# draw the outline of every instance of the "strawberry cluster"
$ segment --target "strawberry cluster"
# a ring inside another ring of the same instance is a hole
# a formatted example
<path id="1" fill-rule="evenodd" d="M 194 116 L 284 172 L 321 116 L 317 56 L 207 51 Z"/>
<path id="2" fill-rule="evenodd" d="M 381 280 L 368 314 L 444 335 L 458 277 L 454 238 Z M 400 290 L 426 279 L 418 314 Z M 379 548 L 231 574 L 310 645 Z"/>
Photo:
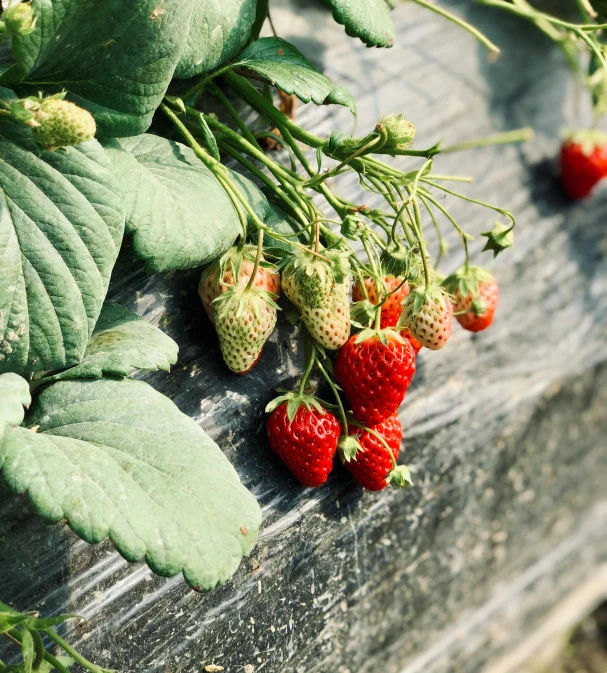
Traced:
<path id="1" fill-rule="evenodd" d="M 404 434 L 397 414 L 416 371 L 416 356 L 423 347 L 435 351 L 445 346 L 451 334 L 454 315 L 463 328 L 476 333 L 490 326 L 496 309 L 498 294 L 497 283 L 488 271 L 467 264 L 442 281 L 426 260 L 410 259 L 399 266 L 396 254 L 380 262 L 379 275 L 356 274 L 350 302 L 351 268 L 347 254 L 318 246 L 288 255 L 277 265 L 270 264 L 255 246 L 235 247 L 203 271 L 198 291 L 208 315 L 215 326 L 224 360 L 232 371 L 244 375 L 258 362 L 264 345 L 276 324 L 277 299 L 281 289 L 299 320 L 306 347 L 306 370 L 297 392 L 283 394 L 268 405 L 267 435 L 271 450 L 280 457 L 301 484 L 314 488 L 325 483 L 332 469 L 336 453 L 362 487 L 374 491 L 393 485 L 401 488 L 411 481 L 408 468 L 396 465 Z M 334 405 L 305 393 L 308 377 L 316 365 L 335 396 Z"/>

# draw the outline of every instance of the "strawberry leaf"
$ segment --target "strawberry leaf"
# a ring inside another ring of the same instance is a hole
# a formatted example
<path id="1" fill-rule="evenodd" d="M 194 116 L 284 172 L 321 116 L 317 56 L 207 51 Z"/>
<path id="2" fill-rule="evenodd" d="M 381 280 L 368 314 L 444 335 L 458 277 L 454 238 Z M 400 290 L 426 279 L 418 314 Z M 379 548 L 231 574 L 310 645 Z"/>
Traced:
<path id="1" fill-rule="evenodd" d="M 50 524 L 65 519 L 73 530 L 90 544 L 109 537 L 123 556 L 130 561 L 145 560 L 154 572 L 167 577 L 183 572 L 186 581 L 197 590 L 209 590 L 228 579 L 255 543 L 261 520 L 260 509 L 255 499 L 240 483 L 237 473 L 218 447 L 195 422 L 180 412 L 171 401 L 140 380 L 63 380 L 50 386 L 37 397 L 23 427 L 8 426 L 0 442 L 0 467 L 5 484 L 15 493 L 27 493 L 38 513 Z"/>
<path id="2" fill-rule="evenodd" d="M 0 436 L 1 438 L 5 424 L 18 425 L 22 423 L 24 416 L 24 407 L 28 407 L 31 402 L 30 390 L 28 382 L 20 376 L 10 372 L 0 374 Z"/>
<path id="3" fill-rule="evenodd" d="M 117 188 L 108 160 L 99 144 L 92 141 L 57 152 L 38 151 L 29 129 L 3 122 L 0 126 L 0 284 L 0 371 L 23 372 L 56 369 L 75 364 L 81 359 L 99 314 L 122 237 L 124 221 L 120 200 L 116 198 Z"/>
<path id="4" fill-rule="evenodd" d="M 188 78 L 215 69 L 235 56 L 247 43 L 255 26 L 258 0 L 197 0 L 192 3 L 192 14 L 188 23 L 189 29 L 184 50 L 177 65 L 174 76 L 178 78 Z M 187 0 L 181 0 L 185 5 Z"/>
<path id="5" fill-rule="evenodd" d="M 260 38 L 247 47 L 234 64 L 234 67 L 245 68 L 258 74 L 288 94 L 294 94 L 305 103 L 312 101 L 318 105 L 333 103 L 346 106 L 356 116 L 356 108 L 354 99 L 348 90 L 343 87 L 336 88 L 329 79 L 323 74 L 293 45 L 278 37 Z"/>
<path id="6" fill-rule="evenodd" d="M 389 12 L 388 5 L 385 0 L 327 0 L 333 11 L 333 16 L 336 22 L 344 26 L 347 34 L 353 37 L 359 37 L 368 47 L 391 47 L 394 42 L 394 27 Z"/>
<path id="7" fill-rule="evenodd" d="M 49 380 L 61 380 L 79 378 L 100 378 L 105 375 L 128 376 L 134 368 L 148 370 L 160 369 L 167 371 L 177 361 L 178 347 L 174 341 L 160 330 L 124 307 L 110 302 L 105 302 L 98 321 L 81 363 L 48 379 Z"/>

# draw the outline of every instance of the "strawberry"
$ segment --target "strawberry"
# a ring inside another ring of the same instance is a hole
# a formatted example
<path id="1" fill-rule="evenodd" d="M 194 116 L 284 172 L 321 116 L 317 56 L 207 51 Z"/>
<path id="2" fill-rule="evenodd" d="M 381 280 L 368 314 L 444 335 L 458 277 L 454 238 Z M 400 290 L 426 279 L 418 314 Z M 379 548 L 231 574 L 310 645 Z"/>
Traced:
<path id="1" fill-rule="evenodd" d="M 96 125 L 93 116 L 86 110 L 69 101 L 61 99 L 61 93 L 56 97 L 45 98 L 40 101 L 34 117 L 27 124 L 32 127 L 34 139 L 39 146 L 52 151 L 62 147 L 80 144 L 93 138 L 96 131 Z"/>
<path id="2" fill-rule="evenodd" d="M 595 185 L 607 175 L 607 136 L 593 131 L 583 131 L 571 134 L 561 147 L 560 163 L 561 171 L 561 182 L 566 195 L 573 200 L 585 198 L 591 193 Z"/>
<path id="3" fill-rule="evenodd" d="M 492 324 L 498 300 L 499 287 L 496 281 L 488 271 L 479 267 L 462 267 L 444 281 L 443 285 L 454 298 L 454 311 L 457 319 L 464 329 L 473 332 L 478 332 L 488 328 Z"/>
<path id="4" fill-rule="evenodd" d="M 370 426 L 380 423 L 396 412 L 402 402 L 415 371 L 415 353 L 409 341 L 403 338 L 394 330 L 375 331 L 368 329 L 350 338 L 346 344 L 338 352 L 334 367 L 335 377 L 345 394 L 357 420 Z"/>
<path id="5" fill-rule="evenodd" d="M 403 310 L 400 321 L 401 325 L 407 328 L 413 337 L 424 346 L 433 350 L 438 350 L 446 344 L 450 336 L 452 329 L 453 306 L 450 299 L 442 288 L 436 285 L 430 285 L 427 290 L 423 285 L 413 289 L 403 303 Z"/>
<path id="6" fill-rule="evenodd" d="M 324 347 L 330 350 L 338 350 L 347 340 L 350 333 L 349 278 L 347 278 L 341 283 L 333 283 L 329 297 L 323 306 L 316 309 L 305 304 L 294 283 L 292 277 L 282 275 L 282 287 L 286 296 L 297 306 L 301 313 L 303 322 L 313 338 Z"/>
<path id="7" fill-rule="evenodd" d="M 384 278 L 385 289 L 380 289 L 380 295 L 390 294 L 382 305 L 380 325 L 381 329 L 396 326 L 400 317 L 402 310 L 401 302 L 406 298 L 410 291 L 408 283 L 401 278 L 389 275 Z M 376 282 L 371 278 L 365 278 L 364 282 L 367 292 L 369 302 L 375 306 L 378 302 L 378 294 Z M 359 280 L 353 287 L 352 298 L 354 302 L 362 301 L 366 300 Z"/>
<path id="8" fill-rule="evenodd" d="M 371 491 L 381 490 L 391 483 L 398 487 L 402 487 L 411 482 L 409 470 L 404 466 L 395 466 L 400 451 L 402 438 L 402 427 L 397 415 L 392 415 L 379 424 L 367 429 L 362 429 L 349 424 L 348 435 L 356 437 L 359 448 L 351 459 L 344 459 L 344 465 L 362 487 Z M 392 456 L 380 438 L 381 436 L 390 449 Z"/>
<path id="9" fill-rule="evenodd" d="M 271 450 L 280 457 L 299 482 L 305 486 L 314 487 L 324 484 L 330 473 L 341 430 L 340 424 L 334 415 L 322 407 L 314 397 L 286 395 L 278 398 L 269 404 L 266 411 L 271 412 L 266 424 L 267 434 Z"/>
<path id="10" fill-rule="evenodd" d="M 422 344 L 414 337 L 413 337 L 409 331 L 405 329 L 405 330 L 401 331 L 401 336 L 409 341 L 416 355 L 418 354 L 422 347 Z"/>
<path id="11" fill-rule="evenodd" d="M 214 300 L 228 290 L 231 286 L 236 285 L 235 279 L 238 274 L 238 287 L 245 288 L 253 271 L 256 251 L 255 246 L 246 246 L 241 249 L 234 247 L 206 268 L 202 274 L 199 284 L 198 292 L 207 313 L 212 322 L 214 321 L 215 308 L 213 304 Z M 280 292 L 280 277 L 276 268 L 262 260 L 262 265 L 258 267 L 253 286 L 266 291 L 277 297 Z"/>
<path id="12" fill-rule="evenodd" d="M 287 283 L 295 299 L 291 299 L 297 306 L 304 305 L 311 308 L 321 308 L 327 304 L 335 280 L 335 276 L 330 264 L 304 251 L 304 253 L 293 256 L 286 265 L 283 271 L 283 279 L 287 279 Z"/>
<path id="13" fill-rule="evenodd" d="M 243 288 L 234 285 L 214 301 L 215 310 L 214 321 L 224 361 L 232 372 L 243 374 L 249 371 L 258 361 L 265 343 L 271 334 L 276 323 L 276 315 L 277 307 L 270 293 L 257 287 Z"/>

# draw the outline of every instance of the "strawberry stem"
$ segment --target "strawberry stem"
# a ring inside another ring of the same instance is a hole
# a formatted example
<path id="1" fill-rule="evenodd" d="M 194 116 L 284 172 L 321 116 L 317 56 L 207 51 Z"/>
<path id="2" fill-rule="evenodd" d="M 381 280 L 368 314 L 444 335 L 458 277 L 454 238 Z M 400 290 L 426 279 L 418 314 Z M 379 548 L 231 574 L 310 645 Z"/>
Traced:
<path id="1" fill-rule="evenodd" d="M 244 291 L 245 293 L 249 291 L 252 287 L 255 281 L 258 269 L 262 258 L 263 246 L 264 232 L 262 228 L 258 232 L 258 238 L 256 254 L 254 265 L 251 275 L 247 284 Z"/>
<path id="2" fill-rule="evenodd" d="M 388 453 L 393 464 L 393 468 L 397 468 L 397 463 L 391 448 L 388 444 L 385 438 L 376 431 L 362 424 L 355 420 L 351 420 L 349 423 L 367 432 L 376 438 L 384 446 Z"/>
<path id="3" fill-rule="evenodd" d="M 324 378 L 330 387 L 335 397 L 340 417 L 343 427 L 343 432 L 346 436 L 348 433 L 348 421 L 346 413 L 337 388 L 335 384 L 318 358 L 317 357 L 316 363 Z"/>

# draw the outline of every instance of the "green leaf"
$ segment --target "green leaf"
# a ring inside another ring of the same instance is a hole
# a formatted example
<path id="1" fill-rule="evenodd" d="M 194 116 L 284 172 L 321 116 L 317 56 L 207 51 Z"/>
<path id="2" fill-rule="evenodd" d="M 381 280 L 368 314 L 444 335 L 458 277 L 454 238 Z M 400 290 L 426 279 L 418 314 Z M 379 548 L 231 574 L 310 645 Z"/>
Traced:
<path id="1" fill-rule="evenodd" d="M 189 23 L 189 30 L 184 51 L 175 71 L 175 78 L 187 78 L 216 69 L 235 56 L 249 40 L 256 17 L 256 0 L 197 0 L 193 6 L 193 10 Z"/>
<path id="2" fill-rule="evenodd" d="M 100 378 L 105 375 L 128 376 L 134 368 L 148 370 L 162 369 L 166 371 L 177 361 L 178 347 L 174 341 L 160 330 L 124 307 L 114 303 L 106 302 L 101 312 L 90 342 L 87 347 L 82 362 L 74 367 L 49 378 L 49 380 L 60 380 L 78 378 Z"/>
<path id="3" fill-rule="evenodd" d="M 194 267 L 205 264 L 219 256 L 229 248 L 242 230 L 239 218 L 221 184 L 187 146 L 155 136 L 145 134 L 137 137 L 106 141 L 105 146 L 121 186 L 127 219 L 127 231 L 133 232 L 133 248 L 137 257 L 146 260 L 146 271 L 153 272 Z"/>
<path id="4" fill-rule="evenodd" d="M 31 402 L 30 390 L 28 382 L 20 376 L 14 373 L 9 372 L 0 375 L 0 438 L 5 424 L 21 425 L 24 417 L 24 407 L 28 407 Z"/>
<path id="5" fill-rule="evenodd" d="M 344 87 L 336 88 L 329 79 L 323 74 L 294 46 L 279 37 L 267 37 L 253 42 L 239 57 L 233 67 L 242 67 L 257 73 L 288 94 L 294 94 L 301 100 L 306 103 L 311 101 L 319 105 L 333 103 L 346 106 L 356 115 L 356 109 L 353 97 Z"/>
<path id="6" fill-rule="evenodd" d="M 172 402 L 141 381 L 126 379 L 64 381 L 53 384 L 38 396 L 27 418 L 28 428 L 8 426 L 0 446 L 0 465 L 6 485 L 15 493 L 27 493 L 35 508 L 48 523 L 66 520 L 73 530 L 89 543 L 96 543 L 109 537 L 128 561 L 145 560 L 154 572 L 167 577 L 182 572 L 187 582 L 196 590 L 208 590 L 228 579 L 238 566 L 242 556 L 249 553 L 256 540 L 261 520 L 260 509 L 255 499 L 240 483 L 237 473 L 218 447 L 195 422 L 180 412 Z"/>
<path id="7" fill-rule="evenodd" d="M 367 46 L 390 47 L 394 45 L 394 27 L 389 13 L 389 9 L 385 0 L 326 0 L 331 7 L 335 21 L 344 26 L 347 34 L 353 37 L 359 37 Z"/>
<path id="8" fill-rule="evenodd" d="M 13 53 L 31 92 L 43 89 L 48 93 L 68 89 L 68 98 L 91 111 L 97 120 L 99 137 L 128 136 L 140 134 L 148 128 L 154 112 L 160 103 L 186 45 L 194 4 L 206 9 L 210 0 L 195 3 L 191 0 L 168 2 L 160 0 L 139 0 L 135 2 L 120 0 L 31 0 L 38 19 L 34 33 L 13 38 Z"/>
<path id="9" fill-rule="evenodd" d="M 27 629 L 23 629 L 21 633 L 22 638 L 21 643 L 23 663 L 22 662 L 23 673 L 31 673 L 32 669 L 32 665 L 35 657 L 35 652 L 33 638 L 31 633 Z"/>
<path id="10" fill-rule="evenodd" d="M 24 625 L 27 629 L 34 630 L 42 630 L 51 628 L 66 621 L 74 619 L 83 620 L 84 618 L 77 615 L 67 614 L 63 614 L 53 617 L 39 618 L 30 616 L 24 623 Z"/>
<path id="11" fill-rule="evenodd" d="M 30 615 L 17 613 L 0 611 L 0 634 L 4 633 L 11 630 L 15 626 L 25 621 L 30 618 Z"/>
<path id="12" fill-rule="evenodd" d="M 58 152 L 38 151 L 27 128 L 7 123 L 0 125 L 0 275 L 0 371 L 23 372 L 54 369 L 72 365 L 80 361 L 92 332 L 106 293 L 111 272 L 119 250 L 124 224 L 120 201 L 116 196 L 118 189 L 103 150 L 95 140 Z"/>

